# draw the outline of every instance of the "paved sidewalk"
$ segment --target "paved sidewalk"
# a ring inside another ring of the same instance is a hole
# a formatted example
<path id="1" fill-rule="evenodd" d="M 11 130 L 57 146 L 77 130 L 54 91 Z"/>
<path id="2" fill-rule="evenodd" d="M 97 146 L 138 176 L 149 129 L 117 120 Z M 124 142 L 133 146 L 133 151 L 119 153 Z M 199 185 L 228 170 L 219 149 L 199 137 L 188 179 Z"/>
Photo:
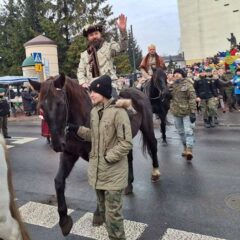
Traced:
<path id="1" fill-rule="evenodd" d="M 27 116 L 23 113 L 17 113 L 17 116 L 16 117 L 10 116 L 8 119 L 9 122 L 15 122 L 30 121 L 34 121 L 39 120 L 40 122 L 40 119 L 38 115 L 28 116 Z"/>

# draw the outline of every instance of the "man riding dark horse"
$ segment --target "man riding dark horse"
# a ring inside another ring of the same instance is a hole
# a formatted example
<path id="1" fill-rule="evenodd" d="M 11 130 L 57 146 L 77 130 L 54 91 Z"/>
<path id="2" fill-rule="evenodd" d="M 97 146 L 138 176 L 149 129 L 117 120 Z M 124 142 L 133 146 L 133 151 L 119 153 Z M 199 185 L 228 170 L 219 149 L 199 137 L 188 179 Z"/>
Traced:
<path id="1" fill-rule="evenodd" d="M 158 69 L 159 68 L 163 70 L 167 69 L 166 68 L 163 58 L 158 55 L 156 51 L 156 47 L 154 44 L 150 44 L 148 47 L 148 54 L 143 58 L 139 68 L 140 68 L 141 73 L 143 78 L 147 81 L 149 81 L 153 75 L 153 73 L 154 69 Z"/>
<path id="2" fill-rule="evenodd" d="M 156 114 L 156 115 L 161 121 L 160 128 L 161 126 L 162 140 L 163 144 L 165 145 L 167 144 L 166 135 L 166 118 L 168 111 L 170 107 L 170 94 L 167 85 L 167 76 L 163 70 L 159 68 L 157 69 L 152 69 L 153 74 L 150 80 L 145 80 L 144 78 L 140 78 L 135 86 L 139 89 L 146 94 L 150 101 L 152 108 L 152 112 Z"/>

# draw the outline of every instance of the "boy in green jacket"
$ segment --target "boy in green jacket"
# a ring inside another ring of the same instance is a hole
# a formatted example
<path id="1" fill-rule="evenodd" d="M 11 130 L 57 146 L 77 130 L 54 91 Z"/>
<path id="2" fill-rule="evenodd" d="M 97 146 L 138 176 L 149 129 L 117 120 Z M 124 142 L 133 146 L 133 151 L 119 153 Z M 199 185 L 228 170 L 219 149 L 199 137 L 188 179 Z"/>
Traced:
<path id="1" fill-rule="evenodd" d="M 123 189 L 127 186 L 128 180 L 128 163 L 127 156 L 132 147 L 132 136 L 131 127 L 128 115 L 125 109 L 116 106 L 114 99 L 111 98 L 112 89 L 110 76 L 104 75 L 91 83 L 90 88 L 90 96 L 94 106 L 91 112 L 90 128 L 82 126 L 78 127 L 74 126 L 68 126 L 69 131 L 75 131 L 81 138 L 92 142 L 92 146 L 89 159 L 88 176 L 89 183 L 96 191 L 98 203 L 101 215 L 104 219 L 110 240 L 126 240 L 124 229 L 122 211 Z"/>

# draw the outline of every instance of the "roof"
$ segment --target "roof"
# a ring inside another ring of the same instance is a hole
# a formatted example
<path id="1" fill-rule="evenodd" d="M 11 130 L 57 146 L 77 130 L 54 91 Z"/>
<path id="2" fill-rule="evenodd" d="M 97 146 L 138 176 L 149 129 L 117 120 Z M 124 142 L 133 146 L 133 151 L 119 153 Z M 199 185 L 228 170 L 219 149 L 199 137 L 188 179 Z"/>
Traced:
<path id="1" fill-rule="evenodd" d="M 22 64 L 22 67 L 32 66 L 36 65 L 35 64 L 33 56 L 30 56 L 26 58 L 25 59 Z"/>
<path id="2" fill-rule="evenodd" d="M 39 45 L 58 45 L 55 43 L 56 42 L 42 35 L 40 35 L 32 39 L 24 44 L 25 48 L 26 46 Z"/>
<path id="3" fill-rule="evenodd" d="M 32 77 L 16 76 L 2 76 L 4 77 L 0 77 L 0 84 L 12 85 L 14 84 L 26 82 L 30 79 L 35 81 L 39 81 L 38 77 Z"/>
<path id="4" fill-rule="evenodd" d="M 174 55 L 170 56 L 172 55 L 166 56 L 163 57 L 165 62 L 169 62 L 171 59 L 174 63 L 175 62 L 185 61 L 184 56 L 184 54 L 180 53 L 178 55 Z"/>

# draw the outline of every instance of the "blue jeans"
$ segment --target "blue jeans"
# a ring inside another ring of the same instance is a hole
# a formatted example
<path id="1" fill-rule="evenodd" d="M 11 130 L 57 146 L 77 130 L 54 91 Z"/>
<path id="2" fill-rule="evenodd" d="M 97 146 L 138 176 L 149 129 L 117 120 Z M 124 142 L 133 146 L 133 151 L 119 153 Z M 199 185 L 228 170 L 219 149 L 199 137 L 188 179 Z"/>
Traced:
<path id="1" fill-rule="evenodd" d="M 190 117 L 188 116 L 182 117 L 178 117 L 174 116 L 174 120 L 176 129 L 177 129 L 182 141 L 183 145 L 185 145 L 189 148 L 193 148 L 194 142 L 195 141 L 194 136 L 194 132 L 193 130 L 195 126 L 195 123 L 191 123 L 190 121 Z"/>

